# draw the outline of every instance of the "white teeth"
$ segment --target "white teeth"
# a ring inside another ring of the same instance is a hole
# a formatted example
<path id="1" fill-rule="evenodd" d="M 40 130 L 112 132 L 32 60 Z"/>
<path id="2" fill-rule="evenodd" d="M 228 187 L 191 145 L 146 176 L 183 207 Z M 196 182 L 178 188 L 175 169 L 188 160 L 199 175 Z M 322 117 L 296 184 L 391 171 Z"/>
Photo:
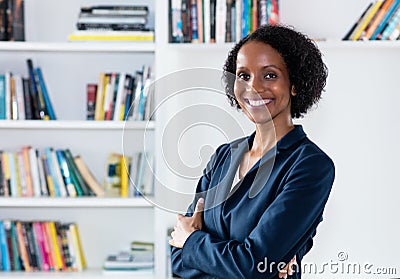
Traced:
<path id="1" fill-rule="evenodd" d="M 254 100 L 248 99 L 248 103 L 252 106 L 258 106 L 265 105 L 273 101 L 271 100 L 273 99 L 266 99 L 258 100 Z"/>

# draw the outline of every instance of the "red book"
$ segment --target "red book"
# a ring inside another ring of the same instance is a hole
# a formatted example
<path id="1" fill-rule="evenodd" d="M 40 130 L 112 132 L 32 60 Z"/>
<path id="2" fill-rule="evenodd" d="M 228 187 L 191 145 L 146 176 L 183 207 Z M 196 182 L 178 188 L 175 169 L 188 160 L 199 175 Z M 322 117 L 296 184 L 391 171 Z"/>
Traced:
<path id="1" fill-rule="evenodd" d="M 86 90 L 87 96 L 87 115 L 86 119 L 89 120 L 94 120 L 95 112 L 96 101 L 97 89 L 97 84 L 87 84 Z"/>

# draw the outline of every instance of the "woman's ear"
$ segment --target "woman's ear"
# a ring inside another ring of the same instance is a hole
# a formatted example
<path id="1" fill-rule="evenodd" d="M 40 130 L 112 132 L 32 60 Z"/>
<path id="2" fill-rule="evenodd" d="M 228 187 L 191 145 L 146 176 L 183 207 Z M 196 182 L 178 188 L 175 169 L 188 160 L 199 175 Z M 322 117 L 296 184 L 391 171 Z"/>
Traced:
<path id="1" fill-rule="evenodd" d="M 295 90 L 294 85 L 292 85 L 291 88 L 291 94 L 292 96 L 296 96 L 297 94 Z"/>

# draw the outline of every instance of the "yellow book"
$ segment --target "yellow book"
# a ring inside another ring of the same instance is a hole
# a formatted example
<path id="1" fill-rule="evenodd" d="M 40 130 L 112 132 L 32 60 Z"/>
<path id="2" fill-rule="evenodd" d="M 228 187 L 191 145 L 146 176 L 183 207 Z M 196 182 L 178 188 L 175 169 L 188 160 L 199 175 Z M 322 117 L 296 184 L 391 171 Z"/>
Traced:
<path id="1" fill-rule="evenodd" d="M 4 178 L 5 187 L 4 192 L 4 196 L 11 196 L 10 189 L 10 183 L 11 175 L 10 170 L 8 157 L 8 153 L 6 152 L 2 152 L 2 166 Z"/>
<path id="2" fill-rule="evenodd" d="M 383 2 L 383 0 L 378 0 L 380 1 L 377 1 L 369 8 L 367 12 L 362 19 L 355 29 L 350 37 L 350 40 L 356 41 L 357 40 L 360 38 L 363 32 L 366 28 L 382 4 Z"/>
<path id="3" fill-rule="evenodd" d="M 79 234 L 78 225 L 73 223 L 69 225 L 70 234 L 72 239 L 72 241 L 76 255 L 76 261 L 77 269 L 78 271 L 82 271 L 86 266 L 86 260 L 83 251 L 83 249 Z"/>
<path id="4" fill-rule="evenodd" d="M 42 160 L 45 174 L 50 197 L 54 197 L 56 196 L 54 186 L 53 179 L 49 169 L 47 158 L 46 156 L 42 156 Z"/>
<path id="5" fill-rule="evenodd" d="M 55 269 L 56 271 L 60 271 L 63 270 L 63 261 L 61 257 L 61 253 L 60 248 L 58 242 L 57 234 L 55 226 L 55 223 L 52 221 L 48 221 L 50 222 L 47 222 L 50 233 L 51 241 L 54 254 L 55 264 Z"/>
<path id="6" fill-rule="evenodd" d="M 103 106 L 104 98 L 104 88 L 105 86 L 106 74 L 103 72 L 99 74 L 99 78 L 96 95 L 95 114 L 95 120 L 104 120 L 104 111 Z"/>
<path id="7" fill-rule="evenodd" d="M 154 42 L 154 31 L 112 31 L 82 30 L 78 30 L 68 36 L 69 41 L 107 41 L 111 42 L 116 41 L 128 41 L 135 42 L 133 41 L 148 42 Z"/>
<path id="8" fill-rule="evenodd" d="M 121 197 L 128 197 L 129 191 L 129 180 L 130 158 L 124 155 L 123 155 L 119 158 L 121 158 L 120 168 L 121 182 L 121 189 L 120 191 Z"/>

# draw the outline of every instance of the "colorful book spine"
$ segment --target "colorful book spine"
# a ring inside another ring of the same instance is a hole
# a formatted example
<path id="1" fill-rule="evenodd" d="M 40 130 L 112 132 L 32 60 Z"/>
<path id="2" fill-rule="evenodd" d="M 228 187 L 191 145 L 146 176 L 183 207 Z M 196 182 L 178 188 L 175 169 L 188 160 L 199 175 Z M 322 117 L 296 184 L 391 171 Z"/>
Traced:
<path id="1" fill-rule="evenodd" d="M 50 120 L 56 120 L 57 118 L 51 101 L 46 85 L 42 71 L 40 67 L 37 67 L 36 69 L 36 73 L 43 97 L 44 104 Z"/>
<path id="2" fill-rule="evenodd" d="M 11 270 L 9 253 L 8 249 L 8 245 L 7 241 L 6 232 L 3 221 L 0 220 L 0 243 L 1 259 L 4 272 L 5 271 L 9 271 Z"/>
<path id="3" fill-rule="evenodd" d="M 400 21 L 400 8 L 397 8 L 396 12 L 395 13 L 388 23 L 385 29 L 383 30 L 382 35 L 380 39 L 382 40 L 386 40 L 390 38 L 389 37 L 396 28 L 398 25 Z"/>
<path id="4" fill-rule="evenodd" d="M 373 33 L 376 29 L 383 18 L 387 12 L 389 8 L 395 0 L 385 0 L 381 7 L 376 14 L 376 15 L 372 20 L 365 32 L 362 36 L 362 39 L 367 40 L 369 40 Z"/>
<path id="5" fill-rule="evenodd" d="M 382 4 L 384 2 L 381 0 L 377 1 L 370 7 L 370 8 L 362 19 L 360 23 L 353 32 L 350 37 L 350 40 L 356 41 L 357 40 L 360 38 L 362 33 L 370 22 Z"/>
<path id="6" fill-rule="evenodd" d="M 400 4 L 400 0 L 395 0 L 392 4 L 382 20 L 371 37 L 371 38 L 369 39 L 374 40 L 378 39 L 379 36 L 385 27 L 387 23 L 390 19 Z"/>

